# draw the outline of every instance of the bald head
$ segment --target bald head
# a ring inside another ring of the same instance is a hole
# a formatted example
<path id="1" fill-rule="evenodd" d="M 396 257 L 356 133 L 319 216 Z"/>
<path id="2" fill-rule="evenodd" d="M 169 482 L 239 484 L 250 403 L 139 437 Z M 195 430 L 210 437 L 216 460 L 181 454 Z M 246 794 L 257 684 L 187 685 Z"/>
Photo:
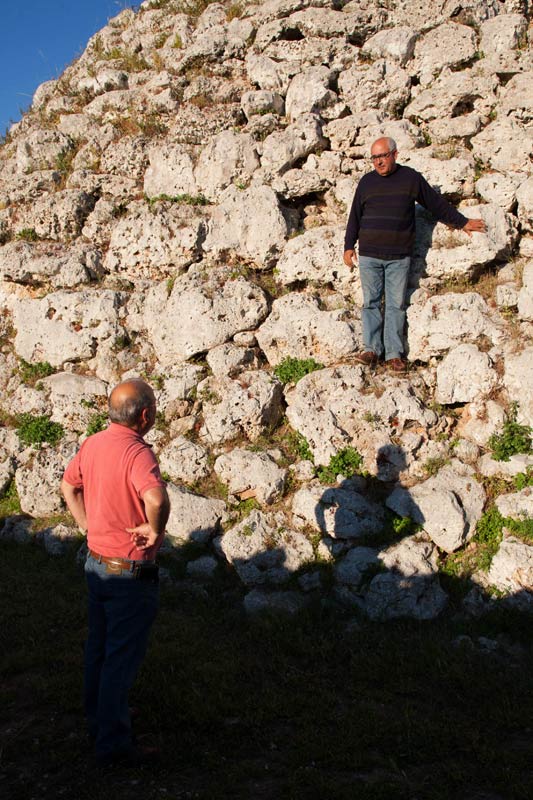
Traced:
<path id="1" fill-rule="evenodd" d="M 141 379 L 131 379 L 117 385 L 110 394 L 108 404 L 109 417 L 111 421 L 133 429 L 139 429 L 146 426 L 146 412 L 150 412 L 149 416 L 155 418 L 155 396 L 151 387 Z"/>
<path id="2" fill-rule="evenodd" d="M 373 144 L 371 148 L 371 153 L 374 154 L 374 152 L 397 151 L 397 146 L 395 140 L 390 137 L 379 137 Z"/>

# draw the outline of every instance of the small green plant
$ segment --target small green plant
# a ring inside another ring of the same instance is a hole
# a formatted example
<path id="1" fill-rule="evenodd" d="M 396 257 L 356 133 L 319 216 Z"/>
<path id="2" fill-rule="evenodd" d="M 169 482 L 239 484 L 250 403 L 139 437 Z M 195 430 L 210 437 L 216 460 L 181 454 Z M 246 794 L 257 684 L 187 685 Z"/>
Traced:
<path id="1" fill-rule="evenodd" d="M 504 523 L 504 519 L 496 507 L 492 506 L 484 512 L 477 524 L 474 541 L 480 544 L 479 555 L 477 561 L 477 568 L 485 570 L 489 568 L 493 557 L 497 551 L 502 538 L 502 534 Z"/>
<path id="2" fill-rule="evenodd" d="M 182 49 L 183 47 L 183 41 L 180 35 L 176 34 L 173 41 L 172 46 L 172 48 L 177 49 Z"/>
<path id="3" fill-rule="evenodd" d="M 86 429 L 86 435 L 89 436 L 104 430 L 107 426 L 108 417 L 107 413 L 103 412 L 98 412 L 91 415 Z"/>
<path id="4" fill-rule="evenodd" d="M 24 444 L 40 445 L 46 442 L 53 445 L 57 444 L 64 434 L 64 430 L 61 424 L 51 421 L 50 417 L 45 415 L 36 416 L 29 413 L 24 413 L 16 416 L 16 427 L 19 438 Z"/>
<path id="5" fill-rule="evenodd" d="M 423 469 L 425 473 L 428 477 L 436 475 L 443 466 L 449 463 L 449 459 L 444 456 L 435 456 L 427 459 L 423 465 Z"/>
<path id="6" fill-rule="evenodd" d="M 283 384 L 292 383 L 296 383 L 306 375 L 314 371 L 322 369 L 323 365 L 317 362 L 313 358 L 303 360 L 291 357 L 287 357 L 274 368 L 274 373 Z"/>
<path id="7" fill-rule="evenodd" d="M 492 458 L 497 461 L 509 461 L 511 456 L 520 453 L 529 454 L 533 452 L 533 443 L 532 439 L 533 429 L 527 425 L 521 425 L 516 421 L 517 415 L 517 404 L 513 402 L 509 418 L 504 424 L 502 432 L 498 434 L 493 434 L 488 441 L 488 445 L 492 452 Z"/>
<path id="8" fill-rule="evenodd" d="M 342 475 L 346 478 L 353 476 L 361 467 L 363 460 L 359 452 L 354 447 L 348 447 L 341 450 L 335 455 L 331 457 L 328 467 L 323 466 L 318 468 L 317 472 L 317 476 L 322 483 L 334 483 L 338 475 Z"/>
<path id="9" fill-rule="evenodd" d="M 54 373 L 54 369 L 49 362 L 37 362 L 32 364 L 20 358 L 20 373 L 22 380 L 26 385 L 33 386 L 40 380 Z"/>
<path id="10" fill-rule="evenodd" d="M 517 491 L 520 491 L 525 488 L 533 485 L 533 467 L 527 467 L 525 473 L 519 473 L 514 476 L 513 481 L 514 486 Z"/>
<path id="11" fill-rule="evenodd" d="M 25 241 L 30 242 L 35 242 L 39 240 L 39 237 L 34 228 L 25 228 L 16 233 L 16 239 Z"/>
<path id="12" fill-rule="evenodd" d="M 169 202 L 179 204 L 197 206 L 204 206 L 209 204 L 209 201 L 202 195 L 194 196 L 186 193 L 184 194 L 180 194 L 173 196 L 166 194 L 162 194 L 152 197 L 144 196 L 150 207 L 159 202 Z"/>
<path id="13" fill-rule="evenodd" d="M 22 513 L 21 510 L 20 502 L 14 477 L 8 485 L 3 494 L 0 500 L 0 519 Z"/>

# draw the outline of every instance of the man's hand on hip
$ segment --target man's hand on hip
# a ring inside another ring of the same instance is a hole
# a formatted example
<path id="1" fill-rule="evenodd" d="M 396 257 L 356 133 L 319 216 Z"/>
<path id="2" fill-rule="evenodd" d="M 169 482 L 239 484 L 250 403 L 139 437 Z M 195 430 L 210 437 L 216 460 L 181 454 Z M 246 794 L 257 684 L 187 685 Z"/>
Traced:
<path id="1" fill-rule="evenodd" d="M 472 235 L 472 232 L 477 232 L 484 233 L 488 230 L 486 224 L 483 219 L 476 218 L 474 219 L 469 219 L 468 221 L 462 229 L 465 232 L 470 236 Z"/>
<path id="2" fill-rule="evenodd" d="M 344 252 L 344 263 L 351 269 L 357 265 L 357 260 L 356 255 L 354 250 L 348 250 Z"/>
<path id="3" fill-rule="evenodd" d="M 148 523 L 144 523 L 132 529 L 126 528 L 127 532 L 131 534 L 131 540 L 135 545 L 137 549 L 142 550 L 148 549 L 154 545 L 159 537 L 159 536 L 151 527 Z"/>

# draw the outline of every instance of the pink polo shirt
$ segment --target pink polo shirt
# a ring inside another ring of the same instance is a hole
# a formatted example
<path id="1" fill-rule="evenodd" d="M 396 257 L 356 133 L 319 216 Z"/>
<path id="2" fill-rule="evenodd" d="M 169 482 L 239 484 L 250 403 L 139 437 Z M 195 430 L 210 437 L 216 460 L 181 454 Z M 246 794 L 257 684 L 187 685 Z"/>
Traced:
<path id="1" fill-rule="evenodd" d="M 154 559 L 157 546 L 144 551 L 137 549 L 131 541 L 127 528 L 133 528 L 147 521 L 142 499 L 145 492 L 154 487 L 165 487 L 155 456 L 150 447 L 137 432 L 112 422 L 107 429 L 87 438 L 76 455 L 69 464 L 64 474 L 64 480 L 73 487 L 82 488 L 88 523 L 88 544 L 91 549 L 102 555 L 138 560 Z"/>

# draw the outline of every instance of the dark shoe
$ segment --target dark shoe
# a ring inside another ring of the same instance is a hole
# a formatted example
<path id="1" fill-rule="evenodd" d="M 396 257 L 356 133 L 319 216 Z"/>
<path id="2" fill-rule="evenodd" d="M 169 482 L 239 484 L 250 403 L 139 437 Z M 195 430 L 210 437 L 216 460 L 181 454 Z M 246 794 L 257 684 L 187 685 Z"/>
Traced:
<path id="1" fill-rule="evenodd" d="M 407 370 L 407 365 L 403 358 L 396 358 L 390 359 L 385 362 L 385 366 L 389 369 L 397 373 L 405 373 Z"/>
<path id="2" fill-rule="evenodd" d="M 377 364 L 378 358 L 376 354 L 372 351 L 365 351 L 365 352 L 354 354 L 354 360 L 367 366 L 373 366 Z"/>

